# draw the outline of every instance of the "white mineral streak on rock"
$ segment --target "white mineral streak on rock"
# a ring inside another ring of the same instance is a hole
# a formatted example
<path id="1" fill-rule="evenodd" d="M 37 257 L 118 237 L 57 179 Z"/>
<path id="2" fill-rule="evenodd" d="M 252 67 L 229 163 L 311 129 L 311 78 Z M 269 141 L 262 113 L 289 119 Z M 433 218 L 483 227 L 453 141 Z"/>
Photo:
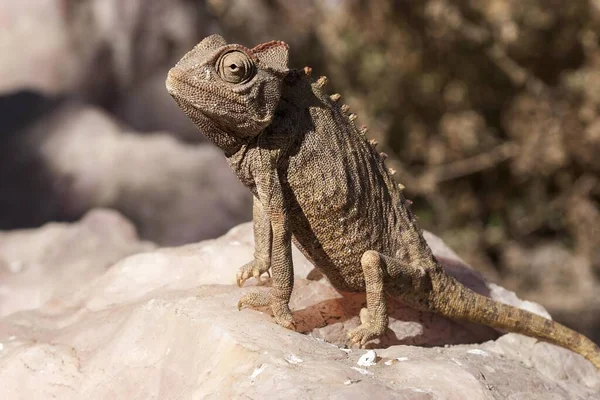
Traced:
<path id="1" fill-rule="evenodd" d="M 489 355 L 488 353 L 480 349 L 471 349 L 467 351 L 467 353 L 481 356 L 486 357 L 490 356 Z"/>
<path id="2" fill-rule="evenodd" d="M 266 364 L 262 364 L 257 368 L 256 368 L 250 376 L 250 380 L 253 381 L 266 369 L 267 365 Z"/>
<path id="3" fill-rule="evenodd" d="M 294 354 L 288 354 L 285 358 L 286 361 L 291 364 L 299 364 L 303 362 L 303 360 L 296 355 Z"/>

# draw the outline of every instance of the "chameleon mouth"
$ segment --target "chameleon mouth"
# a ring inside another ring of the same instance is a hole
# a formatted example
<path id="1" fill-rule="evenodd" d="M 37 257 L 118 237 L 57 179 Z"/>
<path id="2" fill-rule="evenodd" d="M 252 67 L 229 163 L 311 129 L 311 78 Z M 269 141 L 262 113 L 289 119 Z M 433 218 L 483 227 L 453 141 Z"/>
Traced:
<path id="1" fill-rule="evenodd" d="M 168 73 L 165 83 L 167 91 L 171 96 L 176 97 L 177 95 L 177 87 L 185 82 L 181 78 L 182 73 L 176 68 L 171 68 Z"/>
<path id="2" fill-rule="evenodd" d="M 165 84 L 168 92 L 179 106 L 192 120 L 199 130 L 205 134 L 212 131 L 218 133 L 213 139 L 218 142 L 217 136 L 228 137 L 241 136 L 234 133 L 227 125 L 220 122 L 219 119 L 207 112 L 204 108 L 200 107 L 192 101 L 186 96 L 181 94 L 191 89 L 202 90 L 207 90 L 201 85 L 191 85 L 186 78 L 187 74 L 177 68 L 172 68 L 168 73 Z"/>

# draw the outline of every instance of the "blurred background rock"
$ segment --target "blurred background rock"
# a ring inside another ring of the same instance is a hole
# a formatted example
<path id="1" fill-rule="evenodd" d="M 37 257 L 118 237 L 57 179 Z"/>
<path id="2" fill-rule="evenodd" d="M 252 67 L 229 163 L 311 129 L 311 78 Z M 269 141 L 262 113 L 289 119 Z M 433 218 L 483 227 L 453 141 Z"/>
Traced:
<path id="1" fill-rule="evenodd" d="M 216 236 L 251 216 L 250 197 L 229 170 L 220 152 L 207 144 L 163 89 L 166 70 L 203 37 L 214 32 L 248 47 L 274 38 L 290 43 L 292 67 L 312 66 L 315 74 L 328 75 L 332 93 L 337 91 L 370 129 L 369 136 L 378 140 L 408 197 L 413 199 L 422 226 L 443 237 L 461 256 L 491 279 L 517 291 L 522 297 L 544 304 L 556 319 L 600 341 L 600 2 L 596 0 L 493 0 L 353 1 L 233 0 L 0 0 L 0 230 L 34 227 L 49 221 L 76 220 L 92 207 L 115 207 L 135 223 L 142 237 L 164 245 L 182 244 Z"/>

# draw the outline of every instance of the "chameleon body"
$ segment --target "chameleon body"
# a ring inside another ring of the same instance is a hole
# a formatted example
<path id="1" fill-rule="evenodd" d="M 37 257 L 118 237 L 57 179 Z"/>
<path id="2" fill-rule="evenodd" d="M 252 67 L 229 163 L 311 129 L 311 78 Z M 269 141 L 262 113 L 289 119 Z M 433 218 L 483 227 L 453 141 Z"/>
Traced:
<path id="1" fill-rule="evenodd" d="M 367 308 L 361 311 L 361 325 L 348 333 L 350 342 L 361 346 L 383 334 L 388 324 L 386 294 L 397 297 L 414 308 L 437 312 L 449 318 L 462 319 L 530 336 L 568 348 L 584 356 L 600 369 L 600 349 L 588 338 L 553 321 L 523 310 L 503 304 L 473 292 L 445 273 L 425 241 L 406 200 L 374 146 L 354 124 L 355 114 L 348 114 L 347 106 L 338 104 L 339 96 L 324 93 L 325 76 L 313 81 L 309 69 L 288 69 L 288 46 L 278 40 L 250 48 L 228 43 L 220 36 L 214 35 L 204 39 L 169 71 L 166 84 L 170 94 L 206 137 L 223 150 L 233 170 L 254 195 L 253 213 L 255 244 L 254 260 L 243 266 L 237 276 L 238 286 L 253 276 L 259 280 L 262 274 L 272 272 L 272 286 L 268 292 L 257 288 L 243 296 L 237 306 L 271 306 L 276 323 L 294 329 L 289 303 L 294 283 L 291 247 L 292 241 L 339 291 L 366 292 Z"/>

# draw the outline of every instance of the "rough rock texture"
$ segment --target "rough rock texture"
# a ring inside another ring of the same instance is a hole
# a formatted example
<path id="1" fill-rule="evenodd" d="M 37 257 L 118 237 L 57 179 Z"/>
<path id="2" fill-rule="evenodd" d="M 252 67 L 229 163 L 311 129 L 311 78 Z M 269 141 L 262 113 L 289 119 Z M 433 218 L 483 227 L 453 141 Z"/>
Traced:
<path id="1" fill-rule="evenodd" d="M 271 322 L 268 315 L 256 310 L 237 311 L 235 304 L 245 290 L 233 286 L 236 269 L 252 256 L 251 224 L 241 225 L 219 239 L 181 247 L 152 250 L 128 256 L 101 273 L 91 261 L 122 249 L 123 255 L 135 251 L 135 238 L 129 226 L 113 213 L 96 210 L 76 225 L 59 227 L 77 235 L 84 244 L 95 234 L 102 245 L 81 254 L 81 265 L 97 271 L 69 267 L 80 284 L 76 291 L 53 290 L 48 302 L 36 310 L 19 312 L 0 318 L 0 399 L 156 398 L 325 398 L 480 399 L 595 399 L 600 389 L 600 375 L 580 355 L 512 333 L 485 343 L 432 348 L 397 345 L 370 353 L 365 350 L 345 350 L 324 341 L 339 342 L 346 330 L 358 322 L 354 312 L 364 300 L 357 296 L 341 297 L 326 282 L 305 280 L 312 267 L 297 252 L 295 256 L 297 284 L 291 303 L 300 329 L 310 334 L 302 334 L 286 330 Z M 391 315 L 406 322 L 395 321 L 384 341 L 394 337 L 400 343 L 438 344 L 447 343 L 476 343 L 493 338 L 495 334 L 485 329 L 448 322 L 425 313 L 413 313 L 396 304 Z M 5 266 L 43 253 L 55 226 L 45 226 L 38 231 L 5 233 L 0 237 Z M 486 285 L 438 239 L 429 234 L 427 238 L 442 263 L 468 285 L 490 292 L 492 296 L 543 313 L 538 305 L 520 302 L 513 294 L 493 285 Z M 40 263 L 41 271 L 77 258 L 73 240 L 55 240 L 53 263 Z M 20 277 L 24 292 L 40 285 L 40 278 L 17 268 L 9 271 L 15 278 Z M 48 286 L 62 287 L 62 282 L 53 280 Z M 133 247 L 122 244 L 124 236 Z M 137 251 L 148 248 L 139 243 Z"/>
<path id="2" fill-rule="evenodd" d="M 140 241 L 132 224 L 115 211 L 107 210 L 92 210 L 78 224 L 67 224 L 51 223 L 34 230 L 20 230 L 8 232 L 0 232 L 0 316 L 5 316 L 18 311 L 38 308 L 45 304 L 53 306 L 52 301 L 62 298 L 106 272 L 109 267 L 117 261 L 128 255 L 154 249 L 154 244 Z M 55 304 L 60 308 L 60 302 Z"/>
<path id="3" fill-rule="evenodd" d="M 71 220 L 78 217 L 93 207 L 111 207 L 117 209 L 133 221 L 138 229 L 141 237 L 166 245 L 187 243 L 223 234 L 233 225 L 249 219 L 251 215 L 251 196 L 232 173 L 221 152 L 212 146 L 185 144 L 163 132 L 141 135 L 128 131 L 100 109 L 71 102 L 63 102 L 18 137 L 19 143 L 15 151 L 22 155 L 11 162 L 9 158 L 3 162 L 5 185 L 12 189 L 6 193 L 14 200 L 2 202 L 5 215 L 0 216 L 3 226 L 11 226 L 10 218 L 18 218 L 19 213 L 27 213 L 32 224 L 45 219 Z M 28 207 L 21 207 L 25 201 Z"/>

